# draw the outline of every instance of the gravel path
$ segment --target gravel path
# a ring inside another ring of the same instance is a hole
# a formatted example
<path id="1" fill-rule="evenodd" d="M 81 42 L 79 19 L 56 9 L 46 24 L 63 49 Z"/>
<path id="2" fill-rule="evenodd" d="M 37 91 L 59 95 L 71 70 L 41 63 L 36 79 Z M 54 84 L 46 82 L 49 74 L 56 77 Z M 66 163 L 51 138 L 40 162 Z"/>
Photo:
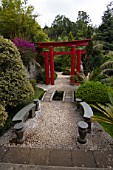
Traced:
<path id="1" fill-rule="evenodd" d="M 96 122 L 92 124 L 92 130 L 90 134 L 87 134 L 87 143 L 83 145 L 79 144 L 77 141 L 78 132 L 77 123 L 81 120 L 83 120 L 82 116 L 80 112 L 76 111 L 76 104 L 71 102 L 54 101 L 50 102 L 45 102 L 41 101 L 41 110 L 36 112 L 36 116 L 35 117 L 30 119 L 25 122 L 25 142 L 22 144 L 15 144 L 15 139 L 16 137 L 13 128 L 12 128 L 0 138 L 0 145 L 16 147 L 24 147 L 49 148 L 54 149 L 52 148 L 61 149 L 59 148 L 66 149 L 76 149 L 95 150 L 102 149 L 104 150 L 109 149 L 113 149 L 113 139 L 107 134 L 104 131 Z M 67 83 L 66 85 L 67 80 L 69 83 L 69 77 L 67 77 L 64 80 L 60 74 L 60 79 L 59 77 L 56 84 L 53 88 L 64 88 L 65 90 L 70 88 L 73 89 L 75 88 Z"/>
<path id="2" fill-rule="evenodd" d="M 113 141 L 110 137 L 110 136 L 106 134 L 103 130 L 97 123 L 93 123 L 92 128 L 92 132 L 89 134 L 87 134 L 87 143 L 83 145 L 79 144 L 77 141 L 78 131 L 77 124 L 81 119 L 82 121 L 82 117 L 79 112 L 76 111 L 76 106 L 74 103 L 53 101 L 54 102 L 41 102 L 41 111 L 42 112 L 38 111 L 35 117 L 25 122 L 25 137 L 26 139 L 24 143 L 20 145 L 20 144 L 15 145 L 15 140 L 11 140 L 16 137 L 14 132 L 11 128 L 4 136 L 0 137 L 0 145 L 10 146 L 15 147 L 24 147 L 49 148 L 54 149 L 52 148 L 61 149 L 85 149 L 85 150 L 112 149 L 113 147 Z"/>

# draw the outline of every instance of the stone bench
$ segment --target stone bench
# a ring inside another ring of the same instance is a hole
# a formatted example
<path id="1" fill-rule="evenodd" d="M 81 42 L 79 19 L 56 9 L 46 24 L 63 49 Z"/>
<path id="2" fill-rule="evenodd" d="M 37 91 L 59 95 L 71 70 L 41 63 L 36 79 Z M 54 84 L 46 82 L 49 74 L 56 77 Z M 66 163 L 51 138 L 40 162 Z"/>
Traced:
<path id="1" fill-rule="evenodd" d="M 38 99 L 34 99 L 34 104 L 36 104 L 36 109 L 34 110 L 39 111 L 41 109 L 40 100 Z"/>
<path id="2" fill-rule="evenodd" d="M 91 130 L 91 117 L 93 116 L 93 112 L 91 107 L 90 106 L 90 105 L 85 102 L 80 102 L 80 104 L 82 107 L 84 113 L 83 114 L 84 121 L 88 124 L 88 132 L 92 131 Z"/>
<path id="3" fill-rule="evenodd" d="M 24 122 L 29 118 L 31 118 L 35 116 L 36 104 L 32 103 L 30 104 L 29 104 L 23 108 L 13 117 L 12 122 L 15 123 Z"/>
<path id="4" fill-rule="evenodd" d="M 82 102 L 82 99 L 78 98 L 76 98 L 75 101 L 76 101 L 77 109 L 78 111 L 80 108 L 80 102 Z"/>

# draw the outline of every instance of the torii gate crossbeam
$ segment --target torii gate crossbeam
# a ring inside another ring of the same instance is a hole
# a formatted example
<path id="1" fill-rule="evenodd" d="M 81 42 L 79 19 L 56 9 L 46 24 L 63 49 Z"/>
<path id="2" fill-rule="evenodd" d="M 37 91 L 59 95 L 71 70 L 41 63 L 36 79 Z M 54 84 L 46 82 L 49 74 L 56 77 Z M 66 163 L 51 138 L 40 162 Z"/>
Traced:
<path id="1" fill-rule="evenodd" d="M 76 66 L 77 72 L 80 72 L 81 56 L 81 54 L 85 54 L 87 52 L 84 50 L 76 50 L 76 47 L 81 46 L 87 46 L 91 40 L 92 39 L 87 39 L 83 40 L 68 41 L 64 42 L 40 42 L 36 43 L 39 49 L 40 47 L 41 49 L 46 48 L 46 50 L 40 54 L 43 55 L 45 59 L 45 64 L 46 80 L 46 85 L 50 84 L 51 82 L 51 85 L 54 85 L 54 55 L 59 55 L 70 54 L 71 56 L 71 77 L 74 77 L 75 63 L 75 55 L 77 55 L 77 68 Z M 66 46 L 71 47 L 71 50 L 67 52 L 56 52 L 54 51 L 54 47 L 68 47 Z M 50 55 L 50 77 L 49 74 L 49 63 L 48 58 Z M 72 84 L 74 83 L 74 79 L 71 79 L 70 82 Z"/>

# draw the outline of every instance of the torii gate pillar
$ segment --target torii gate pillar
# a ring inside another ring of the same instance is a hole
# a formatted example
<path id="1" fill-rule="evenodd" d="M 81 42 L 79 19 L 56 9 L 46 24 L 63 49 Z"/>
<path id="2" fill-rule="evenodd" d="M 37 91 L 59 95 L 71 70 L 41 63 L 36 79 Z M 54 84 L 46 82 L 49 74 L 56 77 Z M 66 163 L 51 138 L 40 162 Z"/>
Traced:
<path id="1" fill-rule="evenodd" d="M 75 47 L 77 46 L 73 45 L 71 49 L 71 73 L 70 82 L 73 86 L 74 82 L 74 78 L 75 64 L 75 54 L 76 52 Z"/>
<path id="2" fill-rule="evenodd" d="M 54 53 L 53 46 L 51 46 L 49 47 L 50 53 L 50 65 L 51 79 L 51 85 L 54 85 Z"/>
<path id="3" fill-rule="evenodd" d="M 46 81 L 46 85 L 49 85 L 50 84 L 49 73 L 49 68 L 48 55 L 48 51 L 44 51 L 44 55 L 45 63 L 45 67 Z"/>
<path id="4" fill-rule="evenodd" d="M 77 65 L 76 69 L 78 73 L 80 73 L 80 69 L 81 61 L 81 50 L 77 50 Z"/>

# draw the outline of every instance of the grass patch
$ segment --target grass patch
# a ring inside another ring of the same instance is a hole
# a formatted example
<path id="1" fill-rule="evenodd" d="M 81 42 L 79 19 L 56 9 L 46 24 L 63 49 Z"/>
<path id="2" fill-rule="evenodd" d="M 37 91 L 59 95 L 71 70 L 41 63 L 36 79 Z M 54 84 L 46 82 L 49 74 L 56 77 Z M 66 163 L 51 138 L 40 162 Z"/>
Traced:
<path id="1" fill-rule="evenodd" d="M 45 92 L 43 89 L 36 87 L 35 96 L 34 94 L 33 100 L 36 98 L 41 99 L 43 95 Z"/>
<path id="2" fill-rule="evenodd" d="M 99 123 L 109 135 L 113 138 L 113 125 L 111 124 L 106 123 L 102 122 L 99 122 Z"/>
<path id="3" fill-rule="evenodd" d="M 7 119 L 5 124 L 4 127 L 0 127 L 0 137 L 2 135 L 9 129 L 13 126 L 12 121 L 12 119 L 16 113 L 20 110 L 25 106 L 28 104 L 33 102 L 35 98 L 41 99 L 45 91 L 43 89 L 39 88 L 36 87 L 36 89 L 35 94 L 33 98 L 26 102 L 24 102 L 20 105 L 19 105 L 14 108 L 8 107 L 6 108 L 8 113 L 8 119 Z"/>
<path id="4" fill-rule="evenodd" d="M 113 138 L 113 124 L 109 124 L 104 122 L 98 121 L 98 122 L 102 127 L 105 131 L 107 133 Z M 98 115 L 99 116 L 100 115 L 104 117 L 105 117 L 105 115 L 101 115 L 103 114 L 96 111 L 94 111 L 94 115 Z"/>

